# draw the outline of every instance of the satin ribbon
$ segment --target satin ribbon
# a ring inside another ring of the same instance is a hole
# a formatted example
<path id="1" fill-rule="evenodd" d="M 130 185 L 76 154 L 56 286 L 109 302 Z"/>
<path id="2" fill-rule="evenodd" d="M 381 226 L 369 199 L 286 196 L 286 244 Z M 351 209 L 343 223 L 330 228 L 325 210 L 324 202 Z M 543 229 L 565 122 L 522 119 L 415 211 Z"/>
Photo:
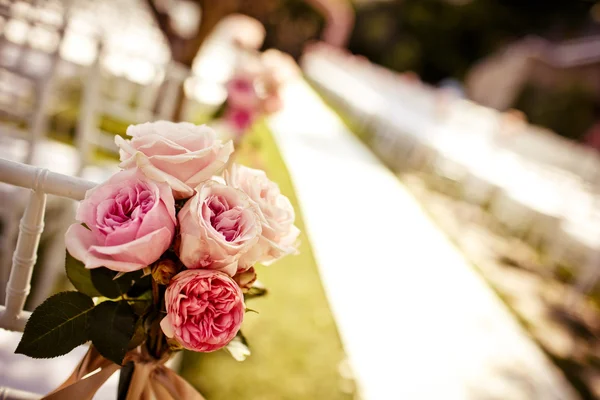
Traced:
<path id="1" fill-rule="evenodd" d="M 137 350 L 128 354 L 125 361 L 134 361 L 134 369 L 126 400 L 133 400 L 206 400 L 190 384 L 163 364 L 168 360 L 168 356 L 160 360 L 156 360 L 146 357 Z M 101 356 L 94 347 L 90 346 L 89 350 L 70 376 L 60 387 L 46 396 L 41 400 L 91 400 L 99 389 L 114 372 L 118 371 L 122 367 Z"/>

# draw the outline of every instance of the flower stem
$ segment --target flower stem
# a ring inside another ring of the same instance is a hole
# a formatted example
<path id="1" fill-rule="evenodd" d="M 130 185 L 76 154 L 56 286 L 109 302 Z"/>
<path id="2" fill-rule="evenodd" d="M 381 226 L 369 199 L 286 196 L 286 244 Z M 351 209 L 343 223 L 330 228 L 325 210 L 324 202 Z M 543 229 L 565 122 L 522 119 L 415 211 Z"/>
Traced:
<path id="1" fill-rule="evenodd" d="M 117 400 L 126 400 L 128 392 L 130 387 L 134 369 L 134 362 L 127 362 L 120 370 L 118 386 L 117 395 Z"/>
<path id="2" fill-rule="evenodd" d="M 153 278 L 152 280 L 152 291 L 153 303 L 156 307 L 160 302 L 160 298 L 159 293 L 160 293 L 158 284 Z"/>

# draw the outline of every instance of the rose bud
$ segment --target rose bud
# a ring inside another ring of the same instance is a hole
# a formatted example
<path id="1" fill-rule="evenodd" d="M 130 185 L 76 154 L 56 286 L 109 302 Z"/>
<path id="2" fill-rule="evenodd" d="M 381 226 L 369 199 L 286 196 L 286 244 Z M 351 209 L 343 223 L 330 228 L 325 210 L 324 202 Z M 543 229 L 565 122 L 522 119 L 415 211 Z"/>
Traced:
<path id="1" fill-rule="evenodd" d="M 169 284 L 172 277 L 175 276 L 178 270 L 177 265 L 172 260 L 168 259 L 161 259 L 152 269 L 152 277 L 158 284 L 165 285 Z"/>
<path id="2" fill-rule="evenodd" d="M 244 292 L 248 291 L 256 280 L 257 279 L 257 275 L 253 266 L 247 270 L 243 272 L 238 272 L 233 278 L 234 280 L 242 290 Z"/>

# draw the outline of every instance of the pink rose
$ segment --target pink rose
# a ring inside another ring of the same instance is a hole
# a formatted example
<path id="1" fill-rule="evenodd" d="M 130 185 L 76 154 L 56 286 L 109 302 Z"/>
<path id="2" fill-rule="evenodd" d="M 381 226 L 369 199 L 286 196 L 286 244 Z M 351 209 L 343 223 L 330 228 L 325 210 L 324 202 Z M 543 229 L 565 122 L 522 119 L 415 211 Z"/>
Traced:
<path id="1" fill-rule="evenodd" d="M 193 269 L 204 268 L 222 270 L 232 277 L 239 270 L 246 270 L 256 261 L 246 257 L 247 264 L 240 264 L 238 260 L 258 242 L 261 232 L 261 223 L 259 217 L 259 211 L 254 203 L 241 191 L 212 180 L 205 182 L 196 188 L 197 194 L 189 200 L 180 211 L 178 215 L 180 226 L 180 235 L 179 258 L 186 267 Z"/>
<path id="2" fill-rule="evenodd" d="M 243 133 L 251 127 L 254 120 L 254 114 L 250 111 L 245 109 L 232 107 L 228 107 L 227 111 L 225 113 L 224 118 L 233 128 L 238 134 Z"/>
<path id="3" fill-rule="evenodd" d="M 281 193 L 277 184 L 269 180 L 264 171 L 235 164 L 224 174 L 227 184 L 246 193 L 259 208 L 262 225 L 262 233 L 258 244 L 244 258 L 249 257 L 267 265 L 288 254 L 297 253 L 297 241 L 300 231 L 294 224 L 295 218 L 295 212 L 288 198 Z M 242 263 L 246 260 L 242 259 Z"/>
<path id="4" fill-rule="evenodd" d="M 261 99 L 255 89 L 254 82 L 257 77 L 251 73 L 245 73 L 243 74 L 239 74 L 231 79 L 226 86 L 228 94 L 227 101 L 230 107 L 249 109 L 255 109 L 259 107 Z"/>
<path id="5" fill-rule="evenodd" d="M 161 320 L 161 328 L 167 337 L 174 338 L 186 349 L 199 352 L 209 352 L 217 350 L 225 346 L 235 337 L 241 326 L 245 311 L 242 291 L 230 277 L 223 273 L 217 271 L 203 270 L 186 270 L 175 276 L 166 290 L 165 297 L 167 316 Z"/>
<path id="6" fill-rule="evenodd" d="M 176 223 L 174 200 L 171 190 L 167 184 L 152 181 L 137 169 L 131 169 L 116 173 L 106 182 L 88 191 L 84 200 L 80 202 L 76 217 L 81 222 L 71 225 L 66 234 L 66 247 L 71 255 L 85 264 L 86 268 L 97 268 L 102 266 L 115 271 L 128 272 L 141 269 L 153 263 L 169 248 L 174 235 Z M 88 228 L 84 227 L 81 223 L 85 223 Z"/>
<path id="7" fill-rule="evenodd" d="M 193 196 L 193 188 L 202 182 L 209 179 L 223 168 L 233 150 L 232 142 L 223 143 L 216 139 L 216 133 L 210 128 L 204 125 L 200 126 L 185 122 L 175 123 L 164 121 L 128 126 L 127 135 L 131 136 L 132 140 L 126 140 L 119 136 L 115 136 L 115 142 L 120 148 L 121 167 L 125 169 L 137 166 L 150 178 L 160 182 L 169 183 L 177 200 Z"/>

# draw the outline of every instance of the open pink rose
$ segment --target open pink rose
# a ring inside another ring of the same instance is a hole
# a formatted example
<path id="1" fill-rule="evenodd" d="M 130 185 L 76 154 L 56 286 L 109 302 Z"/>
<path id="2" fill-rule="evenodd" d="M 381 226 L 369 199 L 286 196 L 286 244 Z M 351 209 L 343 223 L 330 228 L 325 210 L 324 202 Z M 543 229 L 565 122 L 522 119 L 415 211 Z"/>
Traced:
<path id="1" fill-rule="evenodd" d="M 175 276 L 166 290 L 165 297 L 167 315 L 161 322 L 161 328 L 167 337 L 174 338 L 186 349 L 198 352 L 209 352 L 217 350 L 225 346 L 235 337 L 241 326 L 245 311 L 242 291 L 234 281 L 227 275 L 218 271 L 202 270 L 186 270 Z"/>
<path id="2" fill-rule="evenodd" d="M 170 245 L 174 235 L 176 222 L 174 200 L 170 187 L 165 183 L 153 182 L 136 168 L 118 172 L 107 181 L 88 191 L 84 200 L 80 202 L 76 217 L 79 222 L 70 226 L 66 234 L 66 247 L 71 255 L 85 264 L 86 268 L 95 268 L 103 266 L 114 271 L 128 272 L 141 269 L 156 261 Z M 84 227 L 81 223 L 85 223 L 88 228 Z"/>
<path id="3" fill-rule="evenodd" d="M 254 203 L 241 191 L 212 180 L 205 182 L 196 188 L 197 194 L 189 200 L 180 211 L 178 215 L 180 226 L 180 237 L 179 258 L 185 266 L 192 269 L 203 268 L 221 270 L 232 276 L 239 270 L 244 270 L 250 267 L 255 261 L 246 257 L 246 264 L 240 265 L 239 260 L 258 242 L 261 232 L 261 222 L 259 218 L 259 211 Z"/>
<path id="4" fill-rule="evenodd" d="M 115 142 L 120 148 L 121 167 L 125 169 L 137 166 L 150 178 L 160 182 L 169 183 L 177 200 L 193 196 L 193 188 L 202 182 L 209 179 L 223 168 L 233 150 L 233 145 L 231 141 L 224 143 L 216 139 L 216 133 L 206 125 L 198 126 L 187 122 L 175 123 L 164 121 L 128 126 L 127 135 L 131 136 L 132 140 L 126 140 L 119 136 L 115 136 Z"/>
<path id="5" fill-rule="evenodd" d="M 264 171 L 250 168 L 235 164 L 224 174 L 227 184 L 246 193 L 259 208 L 262 224 L 262 233 L 258 245 L 245 255 L 241 262 L 244 263 L 246 257 L 257 260 L 262 263 L 267 265 L 288 254 L 297 253 L 297 241 L 300 231 L 294 224 L 295 218 L 295 212 L 288 198 L 281 193 L 277 184 L 268 179 Z"/>

